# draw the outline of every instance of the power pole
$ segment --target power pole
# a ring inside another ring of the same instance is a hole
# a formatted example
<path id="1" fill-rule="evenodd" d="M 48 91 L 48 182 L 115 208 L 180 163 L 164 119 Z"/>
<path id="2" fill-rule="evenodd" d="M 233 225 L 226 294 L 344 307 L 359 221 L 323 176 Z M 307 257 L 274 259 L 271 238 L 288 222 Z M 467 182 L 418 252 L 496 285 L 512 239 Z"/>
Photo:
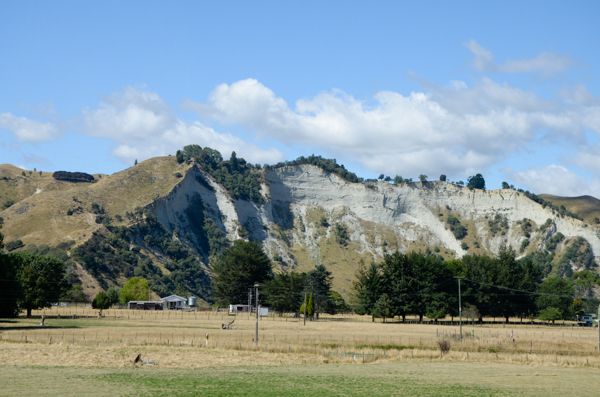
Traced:
<path id="1" fill-rule="evenodd" d="M 458 281 L 459 299 L 459 314 L 460 334 L 460 339 L 461 343 L 463 339 L 462 328 L 462 314 L 461 295 L 461 285 L 460 280 L 464 278 L 465 277 L 454 277 L 459 280 Z"/>
<path id="2" fill-rule="evenodd" d="M 249 288 L 248 293 L 248 306 L 249 318 L 251 315 L 251 306 L 252 292 L 252 288 Z"/>
<path id="3" fill-rule="evenodd" d="M 304 308 L 304 326 L 306 325 L 306 321 L 307 305 L 307 294 L 305 291 Z M 600 344 L 600 340 L 599 338 L 599 342 Z M 599 337 L 600 339 L 600 336 Z"/>
<path id="4" fill-rule="evenodd" d="M 256 298 L 256 315 L 255 342 L 258 347 L 258 340 L 259 322 L 258 324 L 259 318 L 259 309 L 258 302 L 259 294 L 258 289 L 260 285 L 259 283 L 255 283 L 254 285 Z"/>

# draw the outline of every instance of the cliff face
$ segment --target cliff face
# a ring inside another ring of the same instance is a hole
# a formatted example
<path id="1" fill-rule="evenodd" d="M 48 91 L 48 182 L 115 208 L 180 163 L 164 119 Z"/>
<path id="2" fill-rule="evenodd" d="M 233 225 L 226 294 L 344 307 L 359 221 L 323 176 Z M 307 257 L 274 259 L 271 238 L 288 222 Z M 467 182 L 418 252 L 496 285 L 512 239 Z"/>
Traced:
<path id="1" fill-rule="evenodd" d="M 50 175 L 25 177 L 9 174 L 9 167 L 1 168 L 9 177 L 1 180 L 17 203 L 3 211 L 5 242 L 21 239 L 25 245 L 40 244 L 56 245 L 62 242 L 72 242 L 76 247 L 87 242 L 95 231 L 106 232 L 91 204 L 96 203 L 114 226 L 125 226 L 132 231 L 129 251 L 136 244 L 144 257 L 151 259 L 165 276 L 169 274 L 169 260 L 159 246 L 148 245 L 142 237 L 135 235 L 138 223 L 144 220 L 143 209 L 152 211 L 168 233 L 155 236 L 163 239 L 172 231 L 170 239 L 190 248 L 205 269 L 210 270 L 211 238 L 220 233 L 230 241 L 241 238 L 260 241 L 279 269 L 293 268 L 302 271 L 311 270 L 317 264 L 324 264 L 334 273 L 334 288 L 348 298 L 358 262 L 378 261 L 386 252 L 419 250 L 450 259 L 459 258 L 466 254 L 495 254 L 503 244 L 510 245 L 522 256 L 536 254 L 536 260 L 544 263 L 546 273 L 564 274 L 586 268 L 597 269 L 595 253 L 600 251 L 600 234 L 598 226 L 559 215 L 513 190 L 484 191 L 458 187 L 445 182 L 434 182 L 393 185 L 383 182 L 349 183 L 336 175 L 310 165 L 291 166 L 265 171 L 261 193 L 264 199 L 262 204 L 232 199 L 225 189 L 193 164 L 178 164 L 173 158 L 166 157 L 148 160 L 122 172 L 101 178 L 94 184 L 78 184 L 51 180 Z M 17 193 L 30 185 L 34 186 L 20 197 Z"/>
<path id="2" fill-rule="evenodd" d="M 261 188 L 267 202 L 260 205 L 241 200 L 231 201 L 222 187 L 212 181 L 195 168 L 190 169 L 182 182 L 165 197 L 157 200 L 149 206 L 167 227 L 193 232 L 190 222 L 184 215 L 193 196 L 199 196 L 216 224 L 224 231 L 229 239 L 246 238 L 261 241 L 269 255 L 276 260 L 280 268 L 290 267 L 308 271 L 316 264 L 324 264 L 335 273 L 334 287 L 345 295 L 349 294 L 353 275 L 361 259 L 367 263 L 381 257 L 385 252 L 434 249 L 435 253 L 447 259 L 460 257 L 468 253 L 496 253 L 502 244 L 511 245 L 522 256 L 535 251 L 544 250 L 546 241 L 559 232 L 565 235 L 554 251 L 560 254 L 574 237 L 581 237 L 587 241 L 592 257 L 600 248 L 600 235 L 597 228 L 575 219 L 561 217 L 531 200 L 521 193 L 511 190 L 484 191 L 458 187 L 445 182 L 433 182 L 392 185 L 384 182 L 350 183 L 315 166 L 304 165 L 286 167 L 265 171 L 266 184 Z M 458 241 L 447 222 L 449 216 L 456 217 L 466 229 L 467 235 Z M 499 215 L 505 219 L 507 227 L 494 233 L 490 224 Z M 590 263 L 571 263 L 572 271 L 595 265 L 595 260 Z M 212 189 L 198 182 L 198 178 L 204 178 Z M 523 227 L 523 222 L 528 222 L 531 227 Z M 530 242 L 520 251 L 525 240 Z"/>

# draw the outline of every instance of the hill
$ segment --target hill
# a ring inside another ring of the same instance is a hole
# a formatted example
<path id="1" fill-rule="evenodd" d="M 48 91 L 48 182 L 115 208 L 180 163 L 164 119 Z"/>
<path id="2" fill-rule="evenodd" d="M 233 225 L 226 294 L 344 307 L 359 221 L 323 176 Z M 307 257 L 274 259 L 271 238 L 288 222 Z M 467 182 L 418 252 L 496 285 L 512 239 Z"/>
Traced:
<path id="1" fill-rule="evenodd" d="M 600 219 L 600 200 L 594 197 L 588 195 L 575 197 L 563 197 L 546 194 L 540 194 L 539 197 L 543 199 L 551 202 L 557 206 L 564 206 L 569 211 L 580 215 L 587 223 L 596 224 L 595 218 Z"/>
<path id="2" fill-rule="evenodd" d="M 334 273 L 334 288 L 346 298 L 350 296 L 353 277 L 360 262 L 378 261 L 386 252 L 418 250 L 447 259 L 459 258 L 466 254 L 495 254 L 503 243 L 514 247 L 521 258 L 533 260 L 547 274 L 568 275 L 583 269 L 597 270 L 595 254 L 600 248 L 600 228 L 587 220 L 595 214 L 591 209 L 598 200 L 591 198 L 562 199 L 568 210 L 584 215 L 584 221 L 573 218 L 566 212 L 533 200 L 527 193 L 508 189 L 488 191 L 467 188 L 440 181 L 391 184 L 379 181 L 363 181 L 334 162 L 315 156 L 273 166 L 254 166 L 233 155 L 230 160 L 223 160 L 219 152 L 191 144 L 178 156 L 153 158 L 112 175 L 95 175 L 92 183 L 53 180 L 50 173 L 30 173 L 9 165 L 0 165 L 0 182 L 2 197 L 16 202 L 0 213 L 4 221 L 5 243 L 22 241 L 11 246 L 16 249 L 30 249 L 44 245 L 68 250 L 73 263 L 70 268 L 73 278 L 82 283 L 88 297 L 113 285 L 119 286 L 132 276 L 146 277 L 159 295 L 174 293 L 198 296 L 209 302 L 211 298 L 209 276 L 211 263 L 233 240 L 241 238 L 260 242 L 278 270 L 293 269 L 308 271 L 321 263 Z M 543 196 L 548 201 L 561 199 Z"/>

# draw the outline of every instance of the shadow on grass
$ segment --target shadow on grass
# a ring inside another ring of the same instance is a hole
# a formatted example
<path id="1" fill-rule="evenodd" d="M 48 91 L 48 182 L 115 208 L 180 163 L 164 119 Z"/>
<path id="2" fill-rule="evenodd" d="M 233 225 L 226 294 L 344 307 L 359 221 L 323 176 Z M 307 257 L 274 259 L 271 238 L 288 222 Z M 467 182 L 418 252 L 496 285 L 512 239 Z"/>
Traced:
<path id="1" fill-rule="evenodd" d="M 41 330 L 54 329 L 76 329 L 81 328 L 83 327 L 77 326 L 42 326 L 44 327 L 38 326 L 24 326 L 18 327 L 0 327 L 0 332 L 4 331 L 25 330 Z"/>

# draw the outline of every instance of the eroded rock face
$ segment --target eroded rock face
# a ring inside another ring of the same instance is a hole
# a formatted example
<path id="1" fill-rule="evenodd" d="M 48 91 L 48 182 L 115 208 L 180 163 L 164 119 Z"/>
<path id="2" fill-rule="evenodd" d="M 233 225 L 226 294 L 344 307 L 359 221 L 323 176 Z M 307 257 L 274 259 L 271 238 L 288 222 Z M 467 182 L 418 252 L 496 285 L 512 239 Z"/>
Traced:
<path id="1" fill-rule="evenodd" d="M 266 183 L 261 190 L 266 202 L 260 205 L 242 200 L 232 201 L 224 189 L 196 168 L 191 168 L 181 182 L 166 196 L 148 205 L 166 227 L 192 233 L 194 229 L 188 217 L 193 197 L 200 197 L 205 210 L 230 240 L 244 238 L 261 241 L 267 253 L 278 262 L 281 267 L 290 266 L 307 270 L 320 263 L 333 266 L 334 276 L 336 271 L 344 273 L 345 280 L 339 288 L 348 291 L 351 284 L 350 280 L 360 258 L 372 260 L 382 256 L 386 251 L 420 249 L 437 246 L 447 259 L 453 257 L 458 258 L 468 253 L 497 253 L 502 244 L 510 245 L 518 251 L 525 238 L 531 242 L 520 255 L 543 248 L 546 240 L 558 231 L 568 238 L 579 236 L 587 240 L 593 253 L 600 251 L 600 238 L 597 228 L 571 218 L 563 218 L 513 190 L 484 191 L 458 187 L 446 182 L 433 182 L 392 185 L 384 182 L 350 183 L 315 166 L 304 165 L 286 167 L 265 171 Z M 468 230 L 467 237 L 458 241 L 446 222 L 449 215 L 457 217 Z M 506 219 L 508 227 L 500 232 L 492 233 L 489 223 L 497 214 Z M 336 223 L 348 231 L 342 248 L 336 246 Z M 524 218 L 532 223 L 532 230 L 525 234 L 520 225 Z M 461 247 L 462 242 L 468 242 L 468 251 Z M 540 228 L 549 218 L 552 222 L 546 227 Z"/>

